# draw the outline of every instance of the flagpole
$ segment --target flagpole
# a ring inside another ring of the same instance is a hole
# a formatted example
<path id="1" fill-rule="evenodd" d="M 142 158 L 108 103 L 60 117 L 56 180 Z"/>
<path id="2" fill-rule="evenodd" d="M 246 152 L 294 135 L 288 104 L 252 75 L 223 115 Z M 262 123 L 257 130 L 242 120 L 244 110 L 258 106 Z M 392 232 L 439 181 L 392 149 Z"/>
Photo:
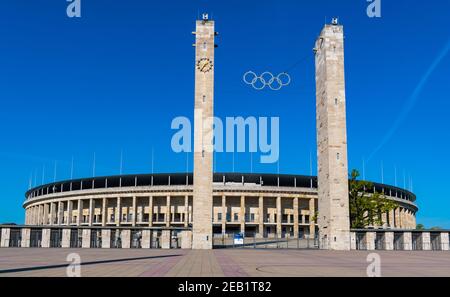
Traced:
<path id="1" fill-rule="evenodd" d="M 71 164 L 71 172 L 70 175 L 72 181 L 73 178 L 74 164 L 74 158 L 72 155 Z"/>
<path id="2" fill-rule="evenodd" d="M 54 182 L 56 182 L 57 174 L 57 161 L 55 161 L 54 166 Z"/>
<path id="3" fill-rule="evenodd" d="M 120 167 L 119 172 L 121 176 L 123 172 L 123 150 L 121 150 L 120 161 Z"/>
<path id="4" fill-rule="evenodd" d="M 93 177 L 95 177 L 96 162 L 96 154 L 94 151 L 93 162 Z"/>
<path id="5" fill-rule="evenodd" d="M 41 185 L 43 185 L 45 180 L 44 178 L 45 174 L 45 165 L 43 165 L 42 178 Z"/>

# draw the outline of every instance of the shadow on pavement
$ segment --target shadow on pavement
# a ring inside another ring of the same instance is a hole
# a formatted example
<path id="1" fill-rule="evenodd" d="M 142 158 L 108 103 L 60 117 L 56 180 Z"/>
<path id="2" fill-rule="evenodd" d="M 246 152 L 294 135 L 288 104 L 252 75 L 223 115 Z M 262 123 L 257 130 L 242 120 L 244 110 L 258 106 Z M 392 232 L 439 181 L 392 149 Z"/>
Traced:
<path id="1" fill-rule="evenodd" d="M 114 259 L 106 260 L 92 261 L 84 262 L 80 263 L 81 266 L 90 265 L 119 262 L 132 261 L 138 260 L 153 259 L 173 257 L 178 257 L 183 255 L 162 255 L 160 256 L 156 256 L 138 257 L 130 258 Z M 0 274 L 5 273 L 12 273 L 30 271 L 50 269 L 67 267 L 68 266 L 73 264 L 71 263 L 65 263 L 63 264 L 59 264 L 40 266 L 32 267 L 18 268 L 14 268 L 10 269 L 0 270 Z"/>

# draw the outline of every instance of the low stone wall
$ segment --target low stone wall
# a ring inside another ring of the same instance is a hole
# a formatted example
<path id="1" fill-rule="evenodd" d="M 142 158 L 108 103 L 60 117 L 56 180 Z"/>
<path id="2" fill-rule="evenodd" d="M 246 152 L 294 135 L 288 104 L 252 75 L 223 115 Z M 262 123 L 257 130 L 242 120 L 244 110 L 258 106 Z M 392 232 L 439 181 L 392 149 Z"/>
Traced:
<path id="1" fill-rule="evenodd" d="M 133 248 L 156 248 L 171 249 L 175 248 L 190 249 L 192 246 L 192 231 L 188 229 L 142 228 L 133 228 L 119 227 L 105 228 L 77 227 L 67 228 L 63 227 L 35 226 L 0 226 L 0 248 L 10 248 L 15 247 L 28 248 L 32 247 L 47 248 L 57 247 L 64 248 L 122 248 L 126 249 Z"/>
<path id="2" fill-rule="evenodd" d="M 159 228 L 97 227 L 66 227 L 32 226 L 0 226 L 0 248 L 12 247 L 31 248 L 50 248 L 54 247 L 67 248 L 121 248 L 125 249 L 136 248 L 148 249 L 153 248 L 172 249 L 176 248 L 187 249 L 192 249 L 192 231 L 188 229 Z M 371 251 L 379 250 L 412 251 L 449 251 L 450 230 L 351 230 L 351 249 Z"/>
<path id="3" fill-rule="evenodd" d="M 450 251 L 449 243 L 450 231 L 448 230 L 368 230 L 353 230 L 351 233 L 351 250 L 365 250 L 369 251 L 376 250 L 387 250 L 410 251 Z"/>

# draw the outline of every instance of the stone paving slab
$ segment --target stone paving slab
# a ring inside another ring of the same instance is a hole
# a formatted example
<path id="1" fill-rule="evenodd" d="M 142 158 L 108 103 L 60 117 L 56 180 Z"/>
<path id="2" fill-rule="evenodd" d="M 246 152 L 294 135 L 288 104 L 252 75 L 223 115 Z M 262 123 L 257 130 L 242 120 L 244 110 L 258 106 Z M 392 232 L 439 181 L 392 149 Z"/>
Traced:
<path id="1" fill-rule="evenodd" d="M 336 252 L 315 250 L 249 249 L 226 249 L 205 251 L 195 250 L 156 250 L 128 249 L 65 249 L 1 248 L 0 253 L 0 277 L 23 276 L 65 277 L 68 263 L 65 258 L 73 252 L 79 254 L 82 262 L 81 269 L 81 275 L 86 277 L 95 276 L 129 276 L 152 277 L 156 276 L 179 277 L 262 277 L 334 276 L 336 277 L 347 276 L 363 277 L 367 276 L 366 270 L 368 265 L 367 256 L 370 252 L 359 251 L 345 252 Z M 450 252 L 431 252 L 422 251 L 412 252 L 376 251 L 381 260 L 381 276 L 450 276 Z"/>

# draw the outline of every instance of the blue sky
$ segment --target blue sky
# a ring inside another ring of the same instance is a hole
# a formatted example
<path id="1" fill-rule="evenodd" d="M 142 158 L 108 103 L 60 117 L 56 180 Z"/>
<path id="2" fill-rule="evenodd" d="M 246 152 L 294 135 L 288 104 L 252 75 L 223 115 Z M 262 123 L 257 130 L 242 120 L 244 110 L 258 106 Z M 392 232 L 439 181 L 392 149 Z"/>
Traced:
<path id="1" fill-rule="evenodd" d="M 309 158 L 311 150 L 315 156 L 315 85 L 312 47 L 325 21 L 336 15 L 345 27 L 349 158 L 350 168 L 362 169 L 362 159 L 366 158 L 366 179 L 381 182 L 381 162 L 384 168 L 384 183 L 394 184 L 394 168 L 398 167 L 398 185 L 403 186 L 403 173 L 409 186 L 410 176 L 420 209 L 417 221 L 428 226 L 450 227 L 450 197 L 447 187 L 450 165 L 449 148 L 450 68 L 450 1 L 432 0 L 425 2 L 401 0 L 382 0 L 382 17 L 374 20 L 366 16 L 366 0 L 264 1 L 206 1 L 82 0 L 82 18 L 70 20 L 65 13 L 67 2 L 63 0 L 1 0 L 0 8 L 0 222 L 23 222 L 22 202 L 31 176 L 40 184 L 45 166 L 44 182 L 53 182 L 55 161 L 57 180 L 70 178 L 70 163 L 74 156 L 74 177 L 91 177 L 94 151 L 96 155 L 96 175 L 119 174 L 121 150 L 123 150 L 123 173 L 146 173 L 151 171 L 151 154 L 154 149 L 154 172 L 186 172 L 186 155 L 173 153 L 169 144 L 174 131 L 170 129 L 172 118 L 179 116 L 193 117 L 194 63 L 193 32 L 198 14 L 206 11 L 214 18 L 219 36 L 217 40 L 215 110 L 217 116 L 280 116 L 280 173 L 309 174 Z M 255 91 L 243 83 L 242 76 L 247 70 L 281 72 L 289 68 L 293 84 L 280 91 Z M 217 154 L 217 171 L 232 171 L 232 154 Z M 248 154 L 237 154 L 235 171 L 250 172 L 250 158 Z M 258 164 L 254 161 L 253 172 L 277 172 L 277 164 Z"/>

